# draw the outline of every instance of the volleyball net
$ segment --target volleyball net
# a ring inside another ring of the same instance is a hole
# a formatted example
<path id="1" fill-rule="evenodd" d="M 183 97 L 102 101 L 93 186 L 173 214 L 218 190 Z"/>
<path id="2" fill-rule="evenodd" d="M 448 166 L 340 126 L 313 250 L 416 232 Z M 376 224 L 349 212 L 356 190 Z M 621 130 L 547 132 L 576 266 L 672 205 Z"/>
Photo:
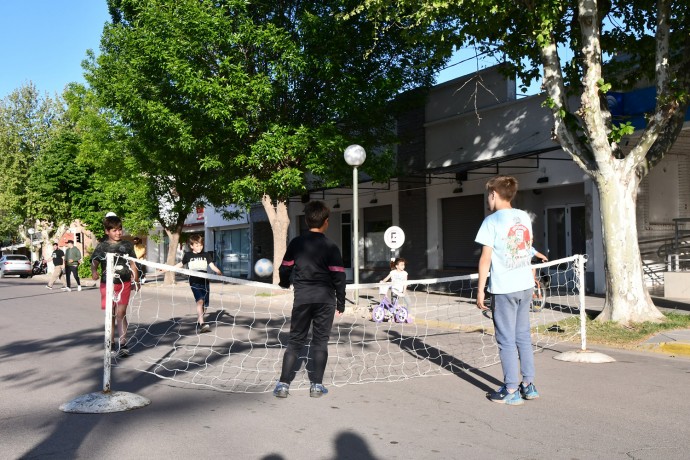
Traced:
<path id="1" fill-rule="evenodd" d="M 127 345 L 131 355 L 125 358 L 112 358 L 111 366 L 139 370 L 184 386 L 202 387 L 231 392 L 264 392 L 272 390 L 281 372 L 283 351 L 288 342 L 293 292 L 271 284 L 196 272 L 143 260 L 135 260 L 147 269 L 147 282 L 132 294 L 127 314 L 129 322 Z M 397 305 L 406 305 L 409 318 L 399 323 L 394 315 L 375 321 L 372 316 L 383 296 L 380 284 L 347 285 L 347 295 L 350 300 L 343 315 L 335 318 L 328 347 L 329 357 L 323 384 L 335 386 L 394 381 L 469 371 L 499 363 L 490 310 L 482 311 L 476 307 L 477 274 L 408 281 L 404 304 L 400 298 Z M 584 339 L 584 256 L 574 256 L 533 266 L 540 288 L 535 290 L 533 307 L 530 316 L 534 351 L 565 341 Z M 202 332 L 197 324 L 197 308 L 188 280 L 190 275 L 208 279 L 210 295 L 204 318 L 211 331 Z M 311 360 L 308 342 L 300 355 L 300 368 L 290 390 L 308 388 Z M 174 272 L 175 284 L 165 284 L 160 270 Z M 117 276 L 113 270 L 108 270 L 109 286 L 117 285 Z M 128 257 L 115 258 L 115 266 L 127 263 Z"/>

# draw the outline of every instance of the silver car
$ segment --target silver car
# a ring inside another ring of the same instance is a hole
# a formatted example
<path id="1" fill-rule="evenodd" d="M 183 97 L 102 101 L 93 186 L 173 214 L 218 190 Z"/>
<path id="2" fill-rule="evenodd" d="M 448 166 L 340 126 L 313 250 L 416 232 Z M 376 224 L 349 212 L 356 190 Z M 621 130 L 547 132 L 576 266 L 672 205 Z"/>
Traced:
<path id="1" fill-rule="evenodd" d="M 0 258 L 0 277 L 3 277 L 7 275 L 18 275 L 23 278 L 30 277 L 32 276 L 32 269 L 30 260 L 26 256 L 17 254 L 10 254 L 4 255 Z"/>

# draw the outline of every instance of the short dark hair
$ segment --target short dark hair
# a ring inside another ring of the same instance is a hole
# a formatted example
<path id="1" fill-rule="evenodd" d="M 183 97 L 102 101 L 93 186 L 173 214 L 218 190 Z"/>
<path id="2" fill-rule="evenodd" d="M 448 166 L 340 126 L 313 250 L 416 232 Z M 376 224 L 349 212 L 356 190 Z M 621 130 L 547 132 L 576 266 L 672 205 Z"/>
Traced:
<path id="1" fill-rule="evenodd" d="M 311 201 L 305 205 L 304 211 L 306 223 L 309 229 L 321 228 L 330 214 L 330 210 L 326 204 L 320 201 Z"/>
<path id="2" fill-rule="evenodd" d="M 59 246 L 57 242 L 55 242 L 54 241 L 53 246 Z"/>
<path id="3" fill-rule="evenodd" d="M 189 243 L 201 243 L 203 246 L 204 240 L 204 239 L 203 235 L 199 234 L 194 234 L 189 237 Z"/>
<path id="4" fill-rule="evenodd" d="M 499 175 L 489 180 L 486 185 L 487 192 L 495 192 L 504 200 L 505 200 L 511 203 L 518 191 L 518 182 L 516 178 L 512 176 Z"/>
<path id="5" fill-rule="evenodd" d="M 108 231 L 114 229 L 121 229 L 122 227 L 122 220 L 117 216 L 108 216 L 103 219 L 103 225 L 104 229 Z"/>
<path id="6" fill-rule="evenodd" d="M 74 244 L 74 241 L 70 239 L 71 240 L 67 240 L 67 244 Z"/>

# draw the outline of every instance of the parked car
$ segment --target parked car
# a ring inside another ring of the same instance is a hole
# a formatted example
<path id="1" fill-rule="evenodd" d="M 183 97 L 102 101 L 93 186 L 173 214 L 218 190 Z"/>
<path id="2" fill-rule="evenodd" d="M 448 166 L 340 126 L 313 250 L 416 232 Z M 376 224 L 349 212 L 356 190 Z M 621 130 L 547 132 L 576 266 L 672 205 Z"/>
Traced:
<path id="1" fill-rule="evenodd" d="M 32 276 L 32 266 L 30 261 L 26 256 L 17 254 L 10 254 L 4 255 L 0 258 L 0 277 L 3 277 L 7 275 L 17 275 L 23 278 L 30 277 Z"/>

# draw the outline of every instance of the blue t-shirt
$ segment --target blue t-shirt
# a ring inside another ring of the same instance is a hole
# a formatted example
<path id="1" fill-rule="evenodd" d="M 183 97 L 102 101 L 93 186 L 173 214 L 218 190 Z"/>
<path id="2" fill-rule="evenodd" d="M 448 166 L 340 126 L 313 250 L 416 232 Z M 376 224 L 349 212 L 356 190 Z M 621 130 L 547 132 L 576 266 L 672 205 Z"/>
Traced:
<path id="1" fill-rule="evenodd" d="M 492 247 L 492 253 L 489 283 L 489 291 L 493 294 L 504 294 L 516 292 L 532 288 L 534 284 L 534 280 L 530 265 L 532 254 L 532 228 L 530 216 L 525 211 L 510 208 L 496 211 L 485 218 L 474 241 L 484 246 Z"/>

